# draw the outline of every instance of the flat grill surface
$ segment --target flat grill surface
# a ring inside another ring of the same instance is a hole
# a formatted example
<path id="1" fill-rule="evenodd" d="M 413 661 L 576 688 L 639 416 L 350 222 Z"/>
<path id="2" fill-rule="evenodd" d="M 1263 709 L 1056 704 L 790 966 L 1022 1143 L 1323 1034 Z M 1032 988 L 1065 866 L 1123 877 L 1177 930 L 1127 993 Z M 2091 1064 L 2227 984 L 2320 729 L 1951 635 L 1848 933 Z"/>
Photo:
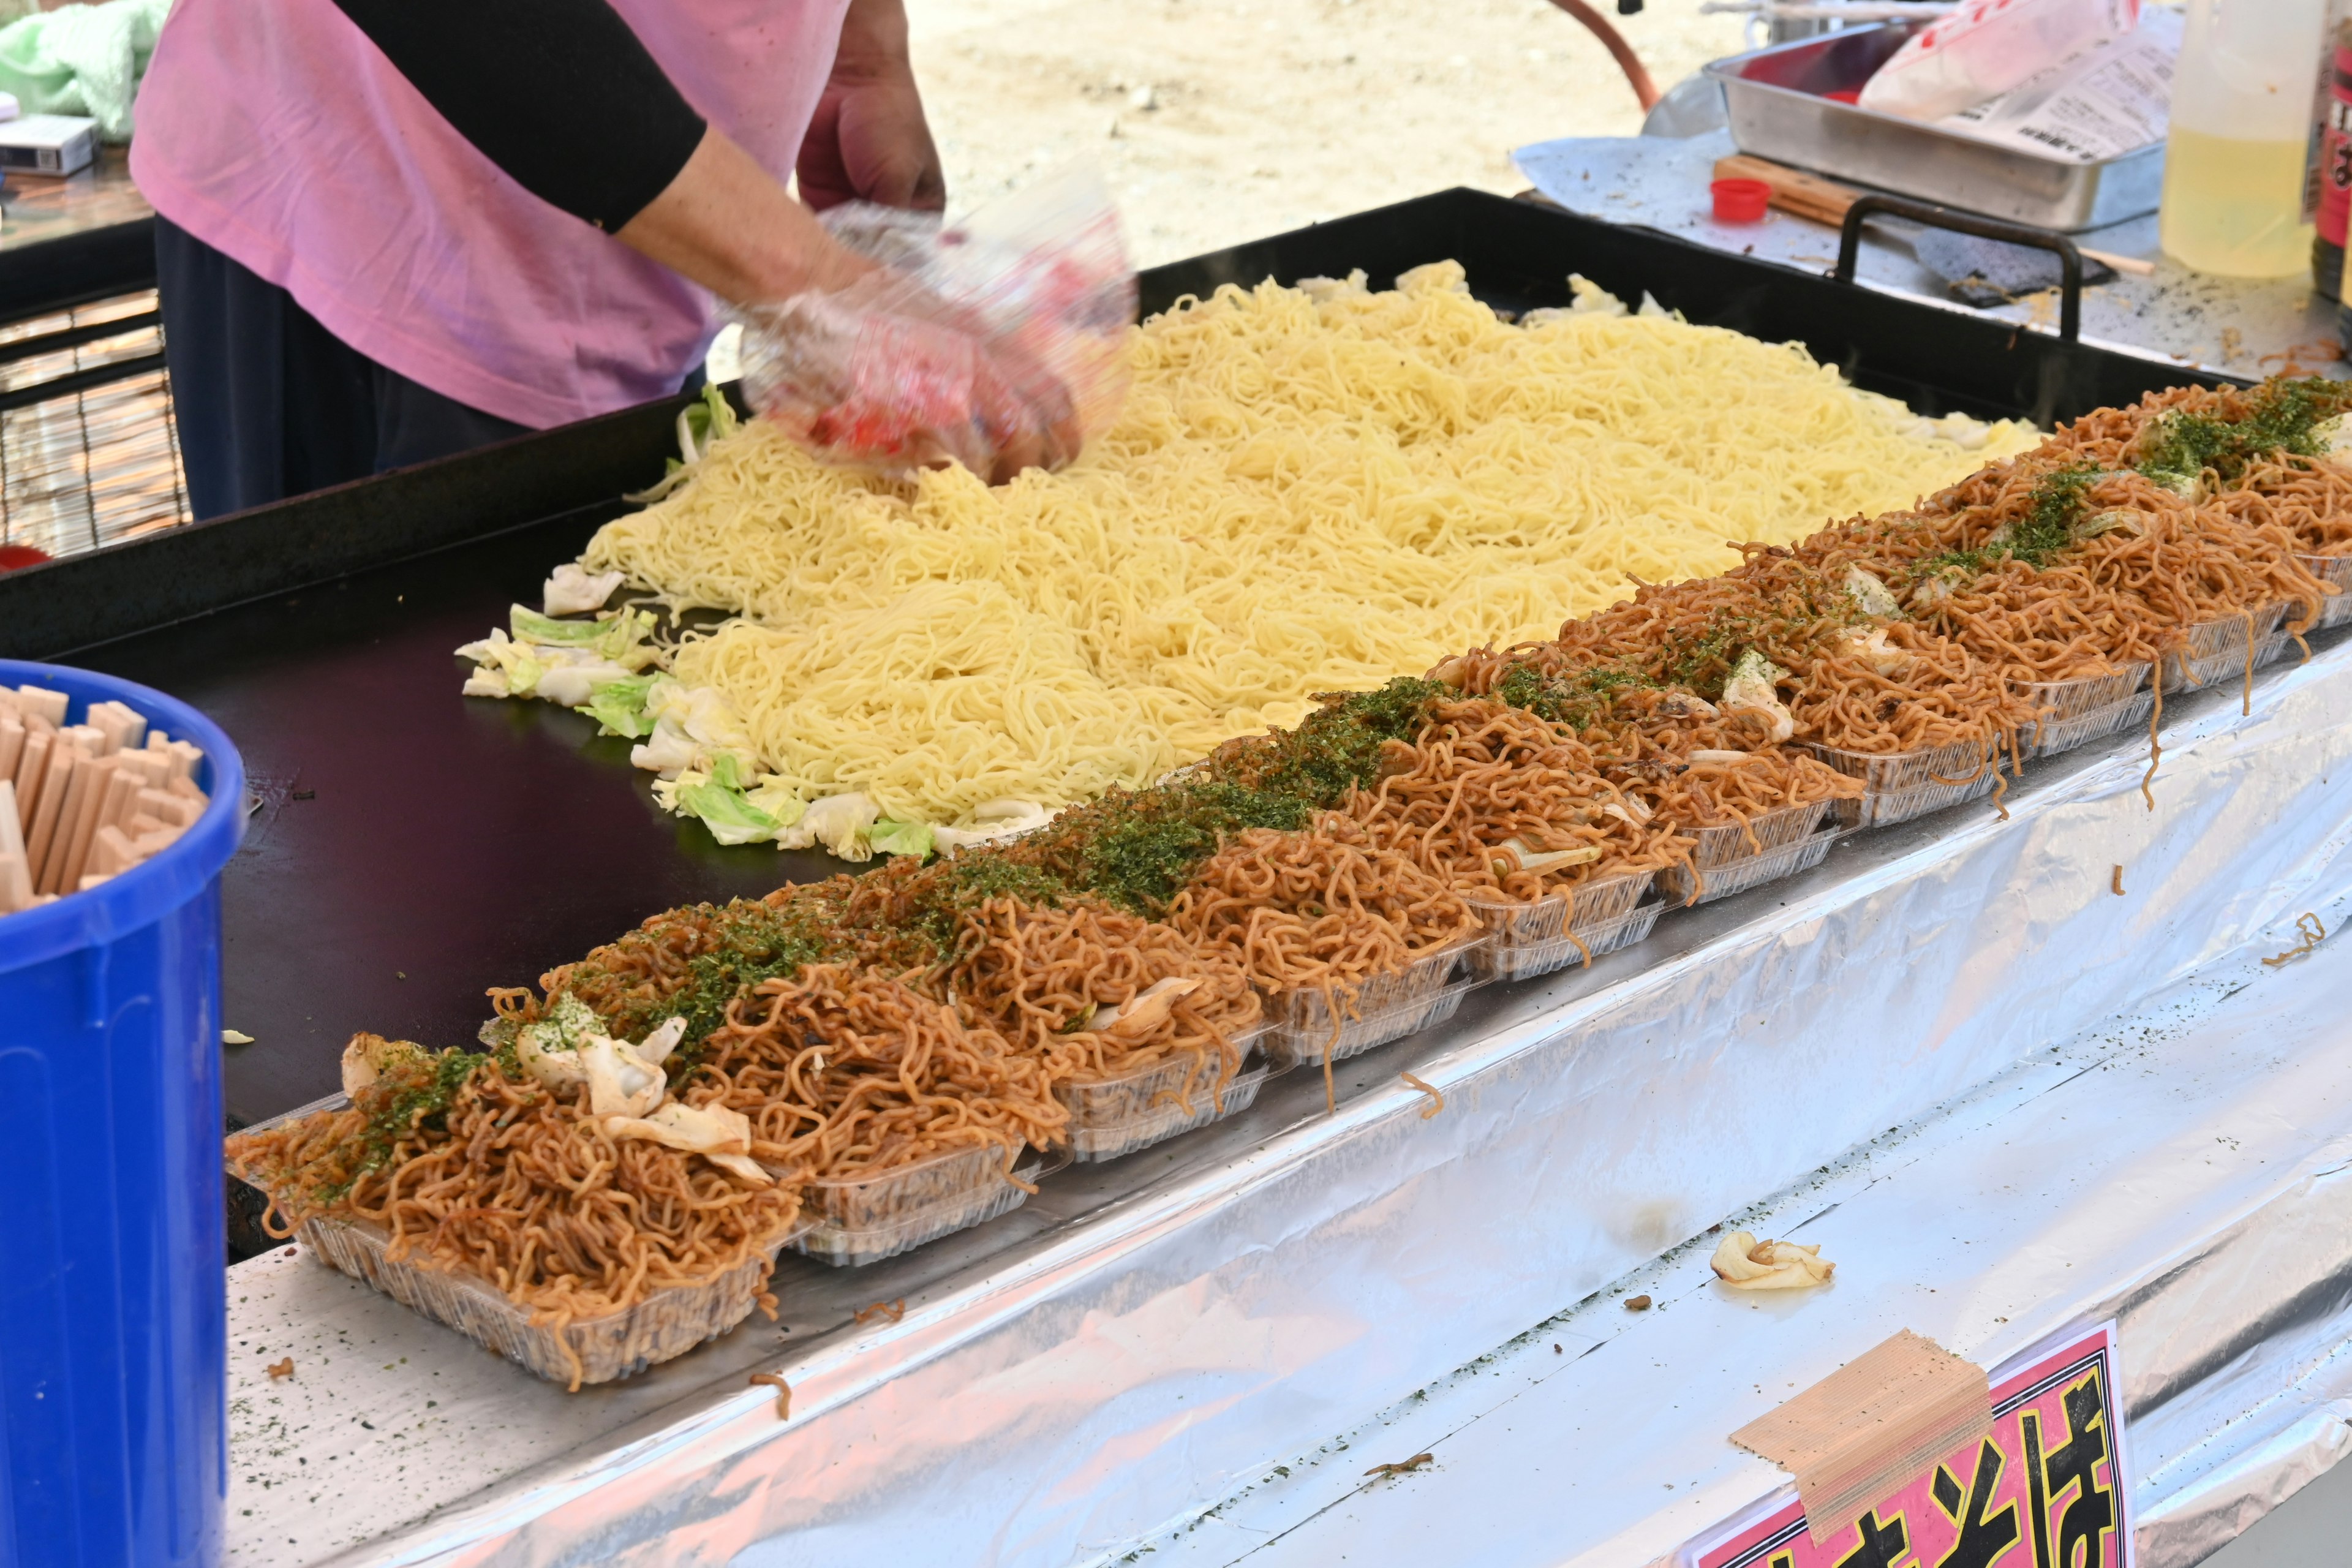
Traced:
<path id="1" fill-rule="evenodd" d="M 488 985 L 525 984 L 667 906 L 760 892 L 842 868 L 823 856 L 717 847 L 701 826 L 662 815 L 619 740 L 595 738 L 593 721 L 546 704 L 461 699 L 455 647 L 502 624 L 509 602 L 536 603 L 543 576 L 660 472 L 676 406 L 653 406 L 0 579 L 0 655 L 58 658 L 148 683 L 212 713 L 243 750 L 257 798 L 246 845 L 225 872 L 226 1024 L 256 1038 L 226 1053 L 227 1110 L 244 1124 L 333 1091 L 341 1043 L 361 1027 L 441 1047 L 473 1040 Z M 1365 271 L 1376 288 L 1414 264 L 1458 258 L 1483 299 L 1511 310 L 1566 303 L 1571 270 L 1635 301 L 1644 289 L 1693 320 L 1806 344 L 1867 388 L 1903 396 L 1923 411 L 2067 417 L 2189 378 L 2156 363 L 2076 345 L 1517 202 L 1454 191 L 1155 270 L 1142 279 L 1147 310 L 1224 283 Z"/>

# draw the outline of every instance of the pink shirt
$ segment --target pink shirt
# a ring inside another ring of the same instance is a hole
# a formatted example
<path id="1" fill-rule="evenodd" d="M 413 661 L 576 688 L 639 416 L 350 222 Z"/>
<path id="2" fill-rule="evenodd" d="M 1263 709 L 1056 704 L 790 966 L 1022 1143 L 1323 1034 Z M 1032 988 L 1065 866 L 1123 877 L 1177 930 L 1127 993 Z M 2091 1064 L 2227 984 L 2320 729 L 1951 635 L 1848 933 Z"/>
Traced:
<path id="1" fill-rule="evenodd" d="M 707 292 L 523 189 L 457 133 L 331 0 L 179 0 L 163 31 L 139 100 L 131 168 L 143 195 L 169 220 L 289 293 L 339 340 L 409 379 L 481 411 L 543 428 L 669 395 L 706 352 L 717 322 Z M 780 178 L 787 176 L 832 65 L 846 0 L 611 0 L 690 104 Z"/>

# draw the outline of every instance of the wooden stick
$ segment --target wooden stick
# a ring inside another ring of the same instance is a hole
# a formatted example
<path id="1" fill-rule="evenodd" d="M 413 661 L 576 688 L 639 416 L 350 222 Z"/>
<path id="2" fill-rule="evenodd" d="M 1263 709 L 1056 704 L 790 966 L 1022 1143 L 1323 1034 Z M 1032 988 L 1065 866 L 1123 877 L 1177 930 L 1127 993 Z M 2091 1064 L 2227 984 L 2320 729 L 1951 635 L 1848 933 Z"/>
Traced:
<path id="1" fill-rule="evenodd" d="M 1734 154 L 1717 161 L 1714 178 L 1759 180 L 1771 187 L 1770 206 L 1832 226 L 1841 226 L 1853 202 L 1864 194 L 1852 186 L 1751 155 Z M 2086 259 L 2102 263 L 2116 271 L 2140 277 L 2153 276 L 2157 265 L 2151 260 L 2077 246 L 2077 252 Z"/>
<path id="2" fill-rule="evenodd" d="M 90 843 L 100 822 L 101 809 L 110 791 L 115 770 L 110 757 L 86 763 L 77 773 L 83 785 L 68 838 L 64 828 L 60 827 L 60 843 L 65 849 L 58 878 L 59 892 L 77 889 L 84 873 Z"/>
<path id="3" fill-rule="evenodd" d="M 28 864 L 37 891 L 47 890 L 49 853 L 79 754 L 60 738 L 50 748 L 40 795 L 26 840 Z"/>
<path id="4" fill-rule="evenodd" d="M 53 732 L 32 730 L 28 728 L 26 742 L 16 767 L 14 777 L 21 826 L 29 830 L 33 815 L 37 807 L 40 786 L 46 779 L 48 752 L 54 742 Z"/>

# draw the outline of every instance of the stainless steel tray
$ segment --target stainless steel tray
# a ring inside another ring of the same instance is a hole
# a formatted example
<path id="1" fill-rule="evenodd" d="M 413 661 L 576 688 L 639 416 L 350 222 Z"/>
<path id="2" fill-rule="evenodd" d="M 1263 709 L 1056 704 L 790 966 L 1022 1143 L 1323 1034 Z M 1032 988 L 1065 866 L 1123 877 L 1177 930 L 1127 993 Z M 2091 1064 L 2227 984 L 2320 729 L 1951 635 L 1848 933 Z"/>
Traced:
<path id="1" fill-rule="evenodd" d="M 2039 156 L 1832 100 L 1825 93 L 1858 89 L 1911 34 L 1910 23 L 1855 26 L 1712 62 L 1703 68 L 1723 87 L 1730 132 L 1742 152 L 1958 208 L 2065 232 L 2099 227 L 2156 211 L 2161 192 L 2165 149 L 2160 142 L 2101 163 Z"/>

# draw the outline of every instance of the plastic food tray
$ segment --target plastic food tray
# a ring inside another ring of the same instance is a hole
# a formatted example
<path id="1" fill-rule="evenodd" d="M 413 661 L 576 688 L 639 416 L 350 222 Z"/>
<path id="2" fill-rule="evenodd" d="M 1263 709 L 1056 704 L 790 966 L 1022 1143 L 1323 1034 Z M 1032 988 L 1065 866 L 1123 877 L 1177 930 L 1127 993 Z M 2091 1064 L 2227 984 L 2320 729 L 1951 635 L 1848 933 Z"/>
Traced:
<path id="1" fill-rule="evenodd" d="M 1997 751 L 1988 755 L 1989 742 L 1974 738 L 1907 752 L 1881 754 L 1844 751 L 1809 742 L 1803 743 L 1811 753 L 1838 771 L 1865 782 L 1865 795 L 1835 803 L 1840 824 L 1847 828 L 1897 823 L 1989 794 L 1998 781 L 2000 761 Z"/>
<path id="2" fill-rule="evenodd" d="M 1270 994 L 1268 1051 L 1297 1064 L 1321 1064 L 1328 1050 L 1335 1062 L 1450 1018 L 1458 1008 L 1461 996 L 1479 982 L 1475 976 L 1455 982 L 1454 972 L 1465 958 L 1475 959 L 1491 944 L 1491 938 L 1479 934 L 1431 951 L 1396 973 L 1371 977 L 1352 998 L 1340 998 L 1341 1016 L 1335 1021 L 1320 988 L 1295 987 Z"/>
<path id="3" fill-rule="evenodd" d="M 2030 742 L 2021 734 L 2022 754 L 2029 759 L 2052 756 L 2087 742 L 2146 724 L 2153 710 L 2157 693 L 2146 689 L 2116 702 L 2069 718 L 2042 721 L 2032 732 Z"/>
<path id="4" fill-rule="evenodd" d="M 1286 1053 L 1279 1063 L 1271 1062 L 1256 1048 L 1272 1026 L 1255 1026 L 1238 1040 L 1243 1067 L 1219 1089 L 1213 1083 L 1213 1068 L 1186 1089 L 1199 1064 L 1184 1055 L 1096 1079 L 1073 1081 L 1057 1086 L 1055 1092 L 1070 1111 L 1069 1137 L 1073 1161 L 1082 1163 L 1108 1161 L 1247 1110 L 1265 1082 L 1291 1064 Z"/>
<path id="5" fill-rule="evenodd" d="M 839 1267 L 861 1266 L 888 1258 L 950 1233 L 994 1219 L 1020 1205 L 1028 1194 L 1004 1174 L 1003 1150 L 992 1143 L 950 1150 L 874 1174 L 828 1178 L 808 1183 L 803 1191 L 803 1218 L 809 1223 L 791 1243 L 794 1249 L 818 1261 Z M 1067 1150 L 1032 1159 L 1014 1173 L 1029 1183 L 1069 1163 Z"/>
<path id="6" fill-rule="evenodd" d="M 2229 616 L 2187 627 L 2188 648 L 2165 655 L 2161 688 L 2168 694 L 2193 688 L 2208 688 L 2233 674 L 2242 677 L 2247 664 L 2246 651 L 2249 619 L 2255 644 L 2253 664 L 2258 667 L 2276 658 L 2285 644 L 2280 628 L 2287 606 L 2282 604 L 2253 612 L 2251 616 Z"/>
<path id="7" fill-rule="evenodd" d="M 1560 937 L 1571 925 L 1578 930 L 1615 919 L 1633 908 L 1651 885 L 1654 873 L 1645 870 L 1567 885 L 1574 900 L 1556 894 L 1529 902 L 1483 892 L 1463 894 L 1492 941 L 1527 942 Z"/>
<path id="8" fill-rule="evenodd" d="M 1782 807 L 1753 816 L 1744 827 L 1738 824 L 1698 828 L 1690 865 L 1704 870 L 1765 855 L 1807 840 L 1833 803 L 1826 800 Z"/>
<path id="9" fill-rule="evenodd" d="M 1530 978 L 1631 946 L 1647 937 L 1669 902 L 1663 897 L 1651 897 L 1610 920 L 1589 926 L 1579 924 L 1573 933 L 1527 942 L 1495 941 L 1475 953 L 1473 963 L 1483 979 L 1515 980 Z"/>
<path id="10" fill-rule="evenodd" d="M 2322 581 L 2337 586 L 2341 592 L 2324 600 L 2310 630 L 2325 629 L 2352 621 L 2352 554 L 2332 555 L 2300 554 L 2296 558 L 2301 564 Z"/>
<path id="11" fill-rule="evenodd" d="M 378 1226 L 348 1219 L 312 1218 L 298 1226 L 299 1240 L 333 1267 L 552 1383 L 569 1385 L 573 1373 L 564 1345 L 579 1357 L 583 1384 L 610 1382 L 679 1355 L 736 1326 L 751 1313 L 784 1238 L 704 1285 L 667 1289 L 625 1310 L 567 1324 L 560 1332 L 551 1324 L 531 1322 L 532 1312 L 480 1278 L 388 1257 L 390 1237 Z"/>
<path id="12" fill-rule="evenodd" d="M 1839 834 L 1833 827 L 1751 856 L 1709 867 L 1672 867 L 1659 874 L 1658 888 L 1670 905 L 1684 907 L 1709 902 L 1818 866 Z"/>
<path id="13" fill-rule="evenodd" d="M 2074 718 L 2123 701 L 2138 690 L 2152 668 L 2145 661 L 2126 665 L 2112 674 L 2060 681 L 2015 683 L 2017 691 L 2054 721 Z"/>

